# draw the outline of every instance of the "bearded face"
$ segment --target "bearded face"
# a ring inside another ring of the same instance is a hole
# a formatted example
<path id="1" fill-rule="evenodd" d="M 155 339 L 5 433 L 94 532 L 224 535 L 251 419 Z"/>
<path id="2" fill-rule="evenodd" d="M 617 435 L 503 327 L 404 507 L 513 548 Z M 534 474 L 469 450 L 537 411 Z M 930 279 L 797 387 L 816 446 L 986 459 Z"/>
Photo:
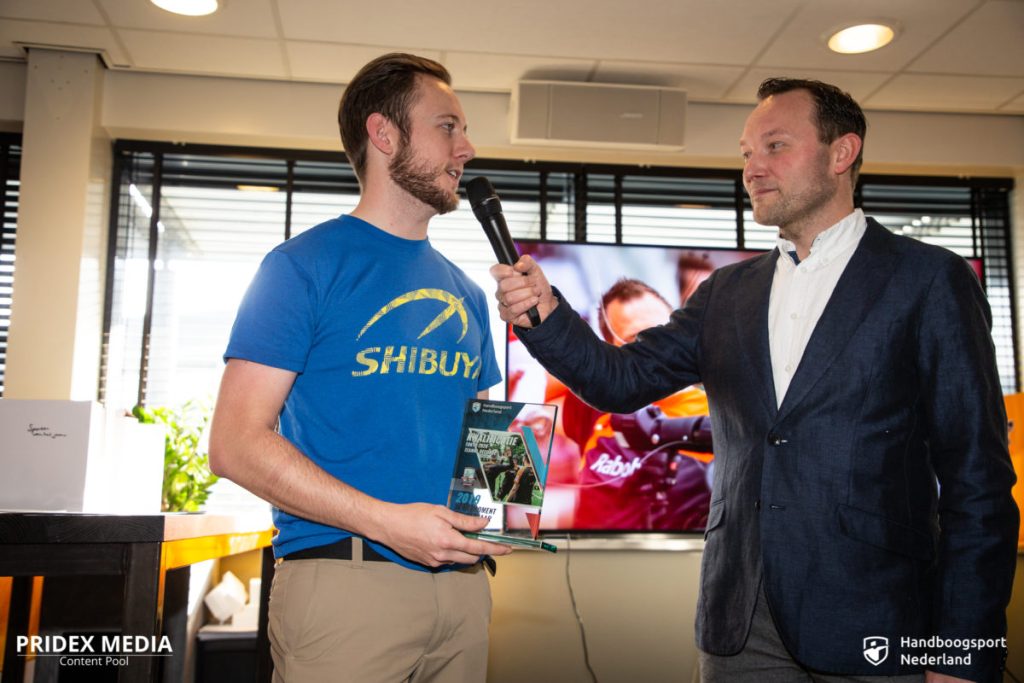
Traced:
<path id="1" fill-rule="evenodd" d="M 418 160 L 410 144 L 406 141 L 402 141 L 401 146 L 389 164 L 389 174 L 393 182 L 412 196 L 432 208 L 439 214 L 445 214 L 454 211 L 458 206 L 460 200 L 457 190 L 458 176 L 452 181 L 453 176 L 447 169 L 447 163 L 432 165 L 428 162 Z"/>

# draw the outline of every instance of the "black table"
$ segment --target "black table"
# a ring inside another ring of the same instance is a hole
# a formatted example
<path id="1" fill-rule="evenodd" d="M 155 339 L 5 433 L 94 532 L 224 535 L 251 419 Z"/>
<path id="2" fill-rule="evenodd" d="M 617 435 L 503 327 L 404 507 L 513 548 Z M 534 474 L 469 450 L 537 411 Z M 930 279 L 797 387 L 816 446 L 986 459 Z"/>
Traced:
<path id="1" fill-rule="evenodd" d="M 273 562 L 270 547 L 272 533 L 269 512 L 250 515 L 189 514 L 117 515 L 0 512 L 0 575 L 13 577 L 1 683 L 23 680 L 25 657 L 17 655 L 16 636 L 27 634 L 34 576 L 124 576 L 124 590 L 120 633 L 160 638 L 169 614 L 181 614 L 188 592 L 189 564 L 262 548 L 265 577 L 260 604 L 259 647 L 262 655 L 260 676 L 269 681 L 269 650 L 266 639 L 266 605 Z M 131 656 L 127 665 L 119 667 L 118 680 L 139 683 L 158 680 L 163 667 L 163 681 L 180 680 L 179 668 L 186 649 L 182 630 L 178 637 L 170 636 L 175 657 Z"/>

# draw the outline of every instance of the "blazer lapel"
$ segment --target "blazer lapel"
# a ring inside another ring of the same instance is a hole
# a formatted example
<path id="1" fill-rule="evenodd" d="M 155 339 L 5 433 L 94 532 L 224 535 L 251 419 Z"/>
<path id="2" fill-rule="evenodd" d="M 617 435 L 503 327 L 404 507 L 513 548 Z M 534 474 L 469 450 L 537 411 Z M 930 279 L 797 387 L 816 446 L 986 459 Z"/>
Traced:
<path id="1" fill-rule="evenodd" d="M 849 342 L 872 306 L 877 302 L 895 267 L 895 254 L 886 247 L 891 236 L 886 229 L 868 218 L 868 228 L 837 284 L 814 330 L 776 418 L 781 421 L 799 404 Z"/>
<path id="2" fill-rule="evenodd" d="M 777 249 L 754 262 L 741 283 L 742 290 L 755 295 L 737 297 L 735 324 L 739 340 L 737 348 L 741 349 L 745 359 L 752 369 L 753 388 L 759 395 L 770 415 L 774 416 L 778 408 L 774 387 L 768 332 L 768 314 L 769 300 L 776 262 L 779 254 Z"/>

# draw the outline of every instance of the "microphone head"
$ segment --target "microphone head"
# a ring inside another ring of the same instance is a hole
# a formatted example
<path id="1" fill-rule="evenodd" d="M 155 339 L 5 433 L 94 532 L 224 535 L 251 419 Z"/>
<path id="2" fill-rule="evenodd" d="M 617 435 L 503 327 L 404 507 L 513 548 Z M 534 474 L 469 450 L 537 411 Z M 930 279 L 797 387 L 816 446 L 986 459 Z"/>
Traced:
<path id="1" fill-rule="evenodd" d="M 467 195 L 471 206 L 474 210 L 482 206 L 491 198 L 497 200 L 497 195 L 489 179 L 483 176 L 478 176 L 467 182 L 466 187 Z"/>

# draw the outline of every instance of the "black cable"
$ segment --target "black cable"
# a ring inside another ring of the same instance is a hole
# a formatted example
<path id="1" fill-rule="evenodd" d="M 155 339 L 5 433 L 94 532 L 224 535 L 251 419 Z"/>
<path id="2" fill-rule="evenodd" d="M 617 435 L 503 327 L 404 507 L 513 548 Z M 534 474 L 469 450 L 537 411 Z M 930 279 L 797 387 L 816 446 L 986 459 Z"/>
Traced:
<path id="1" fill-rule="evenodd" d="M 580 633 L 584 660 L 584 663 L 593 683 L 598 683 L 598 680 L 590 662 L 586 636 L 583 622 L 579 611 L 571 581 L 570 570 L 571 544 L 571 535 L 566 534 L 566 551 L 565 576 L 571 602 Z"/>

